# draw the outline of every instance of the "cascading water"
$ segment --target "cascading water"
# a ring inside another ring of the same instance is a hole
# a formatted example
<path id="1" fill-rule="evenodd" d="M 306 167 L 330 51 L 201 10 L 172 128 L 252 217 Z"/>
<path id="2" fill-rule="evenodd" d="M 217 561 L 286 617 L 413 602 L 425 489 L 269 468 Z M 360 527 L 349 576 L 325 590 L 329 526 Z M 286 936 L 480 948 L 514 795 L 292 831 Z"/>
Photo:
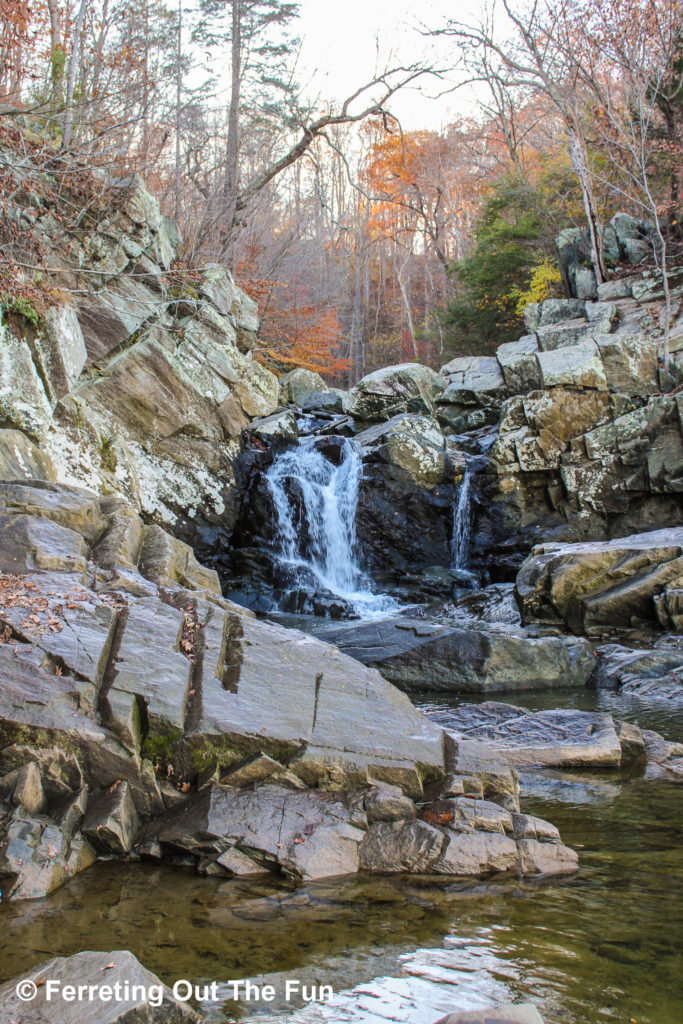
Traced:
<path id="1" fill-rule="evenodd" d="M 302 438 L 297 448 L 288 450 L 277 456 L 266 475 L 276 514 L 275 552 L 278 563 L 286 568 L 295 585 L 298 577 L 304 585 L 310 585 L 311 575 L 319 588 L 336 596 L 362 618 L 384 614 L 397 608 L 396 602 L 390 596 L 373 593 L 371 580 L 358 565 L 355 522 L 362 463 L 358 448 L 350 440 L 342 439 L 338 465 L 331 462 L 316 447 L 316 438 Z"/>
<path id="2" fill-rule="evenodd" d="M 467 462 L 458 493 L 457 503 L 454 508 L 451 547 L 451 568 L 467 571 L 469 567 L 469 557 L 472 522 L 472 483 L 473 473 L 472 464 Z"/>

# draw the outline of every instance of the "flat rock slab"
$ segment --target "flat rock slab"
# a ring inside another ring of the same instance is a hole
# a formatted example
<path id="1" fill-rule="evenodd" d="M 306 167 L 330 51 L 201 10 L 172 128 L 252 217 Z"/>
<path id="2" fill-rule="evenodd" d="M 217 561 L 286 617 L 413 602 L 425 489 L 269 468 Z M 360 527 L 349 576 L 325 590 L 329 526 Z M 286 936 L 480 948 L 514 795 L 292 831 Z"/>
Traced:
<path id="1" fill-rule="evenodd" d="M 55 958 L 44 963 L 25 974 L 24 979 L 13 979 L 0 987 L 0 1024 L 16 1024 L 20 1021 L 32 1024 L 202 1024 L 199 1015 L 187 1004 L 178 1002 L 157 977 L 142 966 L 129 951 L 99 952 L 86 951 L 67 958 Z M 113 993 L 102 992 L 102 998 L 65 1000 L 58 995 L 65 987 L 82 985 L 114 989 L 118 985 L 123 997 L 115 998 Z M 16 985 L 21 980 L 32 981 L 37 987 L 37 995 L 29 1002 L 22 1001 L 16 993 Z M 149 993 L 152 987 L 155 1003 L 158 995 L 161 1005 L 154 1007 L 142 993 Z M 59 982 L 59 987 L 49 1000 L 47 981 Z"/>
<path id="2" fill-rule="evenodd" d="M 512 764 L 527 767 L 602 767 L 619 766 L 622 756 L 621 745 L 612 717 L 606 714 L 565 709 L 529 712 L 523 708 L 498 702 L 487 701 L 481 704 L 466 704 L 440 715 L 440 721 L 454 736 L 484 741 L 502 752 Z"/>
<path id="3" fill-rule="evenodd" d="M 373 622 L 327 625 L 320 629 L 320 635 L 363 664 L 375 666 L 389 680 L 407 690 L 427 690 L 437 692 L 508 692 L 554 687 L 563 688 L 585 685 L 593 671 L 595 660 L 587 642 L 553 636 L 538 637 L 512 625 L 454 622 L 398 616 Z"/>

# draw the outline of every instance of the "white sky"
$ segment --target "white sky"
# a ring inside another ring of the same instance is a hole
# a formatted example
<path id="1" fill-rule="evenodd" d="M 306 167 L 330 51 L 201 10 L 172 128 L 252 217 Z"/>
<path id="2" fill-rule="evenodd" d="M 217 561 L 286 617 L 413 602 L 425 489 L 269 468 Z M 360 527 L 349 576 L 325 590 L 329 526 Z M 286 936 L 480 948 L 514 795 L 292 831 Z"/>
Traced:
<path id="1" fill-rule="evenodd" d="M 326 99 L 341 99 L 372 77 L 378 64 L 381 69 L 389 62 L 411 64 L 430 55 L 443 61 L 448 59 L 448 41 L 421 37 L 419 27 L 440 27 L 448 17 L 470 21 L 482 6 L 482 0 L 300 0 L 300 16 L 296 28 L 303 42 L 298 76 L 309 94 Z M 472 90 L 461 90 L 439 99 L 432 98 L 444 87 L 425 78 L 419 88 L 402 93 L 392 101 L 392 110 L 401 120 L 405 129 L 428 128 L 437 129 L 447 123 L 451 114 L 471 111 Z"/>

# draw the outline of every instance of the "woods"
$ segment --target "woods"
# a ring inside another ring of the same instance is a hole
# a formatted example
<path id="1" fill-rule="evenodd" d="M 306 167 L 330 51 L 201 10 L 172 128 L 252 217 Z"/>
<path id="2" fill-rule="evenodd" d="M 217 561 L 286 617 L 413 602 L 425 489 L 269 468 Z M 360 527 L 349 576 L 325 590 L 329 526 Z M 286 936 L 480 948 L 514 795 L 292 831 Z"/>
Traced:
<path id="1" fill-rule="evenodd" d="M 40 150 L 49 169 L 103 171 L 99 187 L 138 171 L 160 198 L 163 210 L 178 221 L 183 240 L 180 258 L 171 271 L 181 283 L 186 272 L 213 262 L 225 263 L 259 302 L 263 326 L 256 356 L 277 371 L 299 364 L 324 373 L 331 382 L 350 384 L 374 368 L 408 359 L 435 365 L 477 343 L 485 353 L 520 330 L 522 300 L 563 294 L 554 241 L 561 229 L 586 225 L 590 238 L 590 262 L 598 282 L 605 279 L 604 226 L 618 210 L 653 223 L 650 263 L 663 269 L 681 259 L 679 212 L 683 107 L 683 41 L 678 0 L 546 0 L 530 4 L 491 3 L 477 24 L 452 21 L 422 29 L 423 37 L 447 44 L 448 68 L 439 60 L 358 70 L 358 87 L 345 98 L 311 99 L 298 83 L 298 5 L 277 0 L 131 0 L 1 0 L 0 118 L 6 145 Z M 474 84 L 476 104 L 438 128 L 408 128 L 392 114 L 392 100 L 407 87 L 449 88 L 452 81 Z M 22 272 L 9 249 L 4 254 L 4 274 Z"/>

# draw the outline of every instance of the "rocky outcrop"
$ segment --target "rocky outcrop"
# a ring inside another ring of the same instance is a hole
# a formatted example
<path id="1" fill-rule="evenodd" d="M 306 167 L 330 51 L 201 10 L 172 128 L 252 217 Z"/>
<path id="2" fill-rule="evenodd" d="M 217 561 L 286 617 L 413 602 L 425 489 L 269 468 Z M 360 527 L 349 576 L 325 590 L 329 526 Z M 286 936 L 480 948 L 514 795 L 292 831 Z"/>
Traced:
<path id="1" fill-rule="evenodd" d="M 501 1004 L 477 1010 L 457 1011 L 439 1019 L 435 1024 L 543 1024 L 543 1019 L 535 1006 L 529 1003 L 522 1004 Z"/>
<path id="2" fill-rule="evenodd" d="M 70 304 L 54 305 L 42 318 L 29 307 L 4 319 L 0 332 L 0 470 L 5 478 L 28 476 L 56 479 L 102 493 L 119 492 L 148 519 L 173 528 L 208 556 L 226 544 L 234 526 L 237 503 L 236 461 L 241 450 L 240 432 L 255 418 L 273 413 L 278 403 L 278 379 L 250 357 L 259 323 L 255 304 L 236 286 L 226 268 L 212 265 L 189 277 L 170 268 L 181 242 L 175 224 L 160 214 L 158 201 L 146 191 L 139 176 L 112 184 L 93 204 L 86 229 L 74 234 L 65 230 L 46 207 L 31 224 L 34 237 L 51 250 L 50 283 L 57 294 L 71 292 Z"/>
<path id="3" fill-rule="evenodd" d="M 445 389 L 445 380 L 428 367 L 416 363 L 385 367 L 362 378 L 345 396 L 343 404 L 344 411 L 358 421 L 363 422 L 385 421 L 400 413 L 414 413 L 430 416 L 434 414 L 436 397 Z"/>
<path id="4" fill-rule="evenodd" d="M 1 485 L 0 666 L 4 682 L 0 697 L 0 798 L 7 805 L 0 826 L 0 873 L 11 898 L 44 895 L 100 855 L 187 858 L 203 873 L 237 875 L 276 870 L 296 877 L 313 878 L 358 871 L 366 838 L 379 824 L 412 822 L 435 785 L 473 786 L 484 799 L 486 768 L 466 767 L 466 752 L 445 744 L 444 733 L 376 672 L 312 637 L 261 621 L 221 597 L 216 574 L 200 565 L 189 548 L 154 525 L 146 527 L 124 499 L 100 498 L 82 489 L 29 480 Z M 515 790 L 504 769 L 491 773 L 499 792 Z M 467 875 L 473 862 L 467 856 L 458 869 Z M 481 860 L 482 873 L 494 864 Z"/>

